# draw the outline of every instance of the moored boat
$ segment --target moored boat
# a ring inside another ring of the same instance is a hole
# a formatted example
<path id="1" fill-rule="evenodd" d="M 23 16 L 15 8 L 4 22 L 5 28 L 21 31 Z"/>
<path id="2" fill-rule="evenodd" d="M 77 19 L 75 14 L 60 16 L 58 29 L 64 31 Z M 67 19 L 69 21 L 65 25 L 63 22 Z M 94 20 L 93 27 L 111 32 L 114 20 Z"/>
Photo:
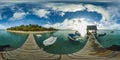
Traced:
<path id="1" fill-rule="evenodd" d="M 98 37 L 108 35 L 105 33 L 101 33 L 103 34 L 98 34 Z"/>
<path id="2" fill-rule="evenodd" d="M 82 38 L 79 36 L 75 34 L 68 34 L 68 39 L 74 41 L 80 41 Z"/>
<path id="3" fill-rule="evenodd" d="M 114 33 L 114 31 L 111 31 L 111 33 Z"/>
<path id="4" fill-rule="evenodd" d="M 57 39 L 57 37 L 54 37 L 52 36 L 47 39 L 43 41 L 43 45 L 46 46 L 47 46 L 51 45 L 55 43 Z"/>
<path id="5" fill-rule="evenodd" d="M 80 36 L 82 35 L 77 31 L 76 30 L 75 35 Z"/>
<path id="6" fill-rule="evenodd" d="M 40 34 L 35 35 L 38 37 L 39 37 L 43 36 Z"/>

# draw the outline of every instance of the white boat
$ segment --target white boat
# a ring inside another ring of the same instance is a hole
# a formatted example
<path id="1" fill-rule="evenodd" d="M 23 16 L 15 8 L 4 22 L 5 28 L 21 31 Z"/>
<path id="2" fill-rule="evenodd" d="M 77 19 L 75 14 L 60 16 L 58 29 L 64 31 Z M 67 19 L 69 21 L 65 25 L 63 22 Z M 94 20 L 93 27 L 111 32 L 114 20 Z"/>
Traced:
<path id="1" fill-rule="evenodd" d="M 38 34 L 35 36 L 40 37 L 43 35 Z"/>
<path id="2" fill-rule="evenodd" d="M 47 46 L 51 45 L 55 43 L 57 39 L 57 37 L 54 37 L 52 36 L 47 39 L 43 41 L 43 45 Z"/>

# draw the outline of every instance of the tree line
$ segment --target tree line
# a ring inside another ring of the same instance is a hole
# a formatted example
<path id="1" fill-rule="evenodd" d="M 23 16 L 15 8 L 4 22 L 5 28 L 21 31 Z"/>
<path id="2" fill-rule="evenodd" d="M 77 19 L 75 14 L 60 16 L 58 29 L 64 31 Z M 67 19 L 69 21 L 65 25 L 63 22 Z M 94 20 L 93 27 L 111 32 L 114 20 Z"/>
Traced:
<path id="1" fill-rule="evenodd" d="M 57 29 L 50 27 L 51 28 L 46 28 L 39 25 L 34 25 L 30 24 L 28 25 L 22 25 L 13 27 L 7 28 L 7 30 L 11 30 L 20 31 L 50 31 L 57 30 Z"/>

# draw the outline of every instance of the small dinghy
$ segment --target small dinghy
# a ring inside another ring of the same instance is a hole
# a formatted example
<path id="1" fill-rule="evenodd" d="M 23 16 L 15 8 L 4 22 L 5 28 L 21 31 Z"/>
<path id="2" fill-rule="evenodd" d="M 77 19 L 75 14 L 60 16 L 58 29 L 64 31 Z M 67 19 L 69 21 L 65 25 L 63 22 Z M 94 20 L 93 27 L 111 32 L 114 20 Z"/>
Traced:
<path id="1" fill-rule="evenodd" d="M 40 37 L 43 35 L 38 34 L 35 36 Z"/>
<path id="2" fill-rule="evenodd" d="M 47 39 L 43 41 L 43 43 L 46 47 L 47 46 L 51 45 L 55 43 L 57 39 L 57 37 L 54 37 L 52 36 Z"/>

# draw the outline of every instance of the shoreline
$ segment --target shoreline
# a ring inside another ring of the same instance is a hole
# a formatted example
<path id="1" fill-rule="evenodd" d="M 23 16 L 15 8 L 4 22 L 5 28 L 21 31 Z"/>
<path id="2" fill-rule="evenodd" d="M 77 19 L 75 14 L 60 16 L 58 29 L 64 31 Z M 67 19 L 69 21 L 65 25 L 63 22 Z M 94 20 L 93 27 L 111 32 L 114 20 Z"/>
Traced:
<path id="1" fill-rule="evenodd" d="M 19 33 L 30 34 L 28 33 L 36 34 L 40 34 L 45 33 L 52 32 L 54 31 L 19 31 L 11 30 L 7 30 L 5 31 L 15 33 Z"/>

